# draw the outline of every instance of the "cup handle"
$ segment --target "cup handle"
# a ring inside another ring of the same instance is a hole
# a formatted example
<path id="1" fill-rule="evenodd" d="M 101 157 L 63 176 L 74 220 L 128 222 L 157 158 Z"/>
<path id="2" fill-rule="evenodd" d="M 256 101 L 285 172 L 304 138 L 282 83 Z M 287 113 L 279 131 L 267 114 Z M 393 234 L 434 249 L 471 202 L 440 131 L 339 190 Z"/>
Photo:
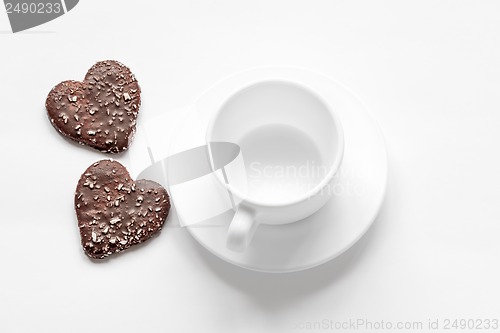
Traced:
<path id="1" fill-rule="evenodd" d="M 248 208 L 240 205 L 237 210 L 233 218 L 229 227 L 227 236 L 226 245 L 228 249 L 238 252 L 242 252 L 246 249 L 252 238 L 258 225 L 257 221 L 256 223 L 254 212 Z"/>

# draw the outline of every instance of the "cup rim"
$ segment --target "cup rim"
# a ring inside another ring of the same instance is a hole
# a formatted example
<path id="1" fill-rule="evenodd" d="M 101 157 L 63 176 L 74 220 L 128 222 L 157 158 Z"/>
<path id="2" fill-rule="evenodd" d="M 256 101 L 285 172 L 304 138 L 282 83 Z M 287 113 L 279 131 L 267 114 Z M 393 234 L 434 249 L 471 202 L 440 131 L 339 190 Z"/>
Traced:
<path id="1" fill-rule="evenodd" d="M 323 190 L 331 181 L 337 173 L 343 159 L 345 142 L 344 133 L 340 119 L 338 115 L 324 97 L 305 84 L 296 80 L 270 77 L 272 78 L 265 78 L 255 79 L 248 83 L 235 89 L 229 94 L 210 117 L 206 132 L 205 138 L 210 166 L 217 179 L 222 186 L 231 193 L 242 200 L 240 204 L 248 203 L 255 206 L 268 207 L 284 207 L 293 205 L 307 200 L 313 197 Z M 211 147 L 213 132 L 216 120 L 222 111 L 232 98 L 245 90 L 258 85 L 276 83 L 291 85 L 301 89 L 307 92 L 313 96 L 325 107 L 333 121 L 338 138 L 337 143 L 338 150 L 334 160 L 329 171 L 314 188 L 289 201 L 281 203 L 272 203 L 250 197 L 249 195 L 245 194 L 230 184 L 225 182 L 222 176 L 218 174 L 214 168 L 214 164 Z"/>

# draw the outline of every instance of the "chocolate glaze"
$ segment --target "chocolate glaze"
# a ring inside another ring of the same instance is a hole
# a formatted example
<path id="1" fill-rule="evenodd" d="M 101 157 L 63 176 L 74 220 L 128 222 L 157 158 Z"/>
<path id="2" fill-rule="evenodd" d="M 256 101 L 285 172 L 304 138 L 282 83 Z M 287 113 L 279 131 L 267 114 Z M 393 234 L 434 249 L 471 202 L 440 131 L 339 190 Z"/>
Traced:
<path id="1" fill-rule="evenodd" d="M 102 160 L 93 164 L 82 174 L 76 189 L 74 202 L 83 249 L 88 256 L 97 259 L 102 259 L 110 255 L 125 250 L 134 245 L 144 242 L 161 229 L 170 209 L 170 203 L 168 194 L 164 188 L 155 182 L 147 180 L 141 180 L 133 181 L 125 167 L 116 161 L 108 160 Z"/>
<path id="2" fill-rule="evenodd" d="M 140 93 L 140 86 L 128 67 L 116 61 L 109 60 L 99 62 L 90 68 L 82 82 L 69 80 L 61 82 L 50 91 L 46 100 L 46 108 L 52 124 L 61 134 L 83 145 L 87 145 L 103 152 L 112 153 L 118 153 L 127 150 L 135 132 L 137 116 L 141 102 Z"/>

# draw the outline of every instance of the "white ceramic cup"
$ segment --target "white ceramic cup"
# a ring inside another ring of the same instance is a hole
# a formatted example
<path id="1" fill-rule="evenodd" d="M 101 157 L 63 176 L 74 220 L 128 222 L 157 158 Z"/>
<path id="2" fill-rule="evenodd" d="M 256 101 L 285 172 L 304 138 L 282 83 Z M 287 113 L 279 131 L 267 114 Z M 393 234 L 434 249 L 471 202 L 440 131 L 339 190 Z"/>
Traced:
<path id="1" fill-rule="evenodd" d="M 301 83 L 281 80 L 266 79 L 262 81 L 255 82 L 229 95 L 215 112 L 210 120 L 206 135 L 207 145 L 210 159 L 214 172 L 218 168 L 217 154 L 210 147 L 212 142 L 230 142 L 240 145 L 245 170 L 234 170 L 223 173 L 215 173 L 218 180 L 233 197 L 235 214 L 228 230 L 226 244 L 229 249 L 242 252 L 246 249 L 255 231 L 259 224 L 279 225 L 293 222 L 306 218 L 322 207 L 331 196 L 344 151 L 344 138 L 341 123 L 337 115 L 322 97 Z"/>

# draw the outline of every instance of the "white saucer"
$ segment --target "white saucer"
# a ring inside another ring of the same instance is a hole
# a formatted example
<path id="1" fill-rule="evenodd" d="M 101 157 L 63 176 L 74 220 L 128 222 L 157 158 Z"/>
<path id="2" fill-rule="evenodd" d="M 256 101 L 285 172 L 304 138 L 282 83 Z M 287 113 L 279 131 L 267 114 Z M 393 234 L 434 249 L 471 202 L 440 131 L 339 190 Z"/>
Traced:
<path id="1" fill-rule="evenodd" d="M 206 249 L 227 262 L 252 270 L 268 272 L 289 272 L 307 269 L 319 265 L 336 257 L 358 241 L 371 225 L 378 213 L 384 198 L 387 181 L 387 156 L 385 144 L 379 128 L 370 116 L 363 104 L 343 85 L 324 76 L 307 70 L 292 68 L 260 68 L 243 72 L 225 79 L 209 89 L 199 98 L 184 120 L 177 124 L 178 131 L 173 135 L 168 155 L 179 153 L 205 144 L 205 132 L 210 116 L 226 96 L 257 79 L 282 79 L 302 82 L 317 92 L 338 112 L 344 128 L 345 136 L 345 154 L 341 170 L 340 179 L 335 191 L 336 195 L 319 211 L 305 220 L 281 226 L 260 225 L 246 253 L 236 253 L 226 248 L 225 243 L 227 228 L 234 213 L 230 210 L 201 222 L 194 224 L 185 223 L 187 231 Z M 176 205 L 177 194 L 173 190 L 172 197 L 179 219 L 191 216 L 197 206 L 216 205 L 217 196 L 210 197 L 213 202 L 191 202 L 187 205 Z M 184 192 L 182 200 L 187 200 Z"/>

